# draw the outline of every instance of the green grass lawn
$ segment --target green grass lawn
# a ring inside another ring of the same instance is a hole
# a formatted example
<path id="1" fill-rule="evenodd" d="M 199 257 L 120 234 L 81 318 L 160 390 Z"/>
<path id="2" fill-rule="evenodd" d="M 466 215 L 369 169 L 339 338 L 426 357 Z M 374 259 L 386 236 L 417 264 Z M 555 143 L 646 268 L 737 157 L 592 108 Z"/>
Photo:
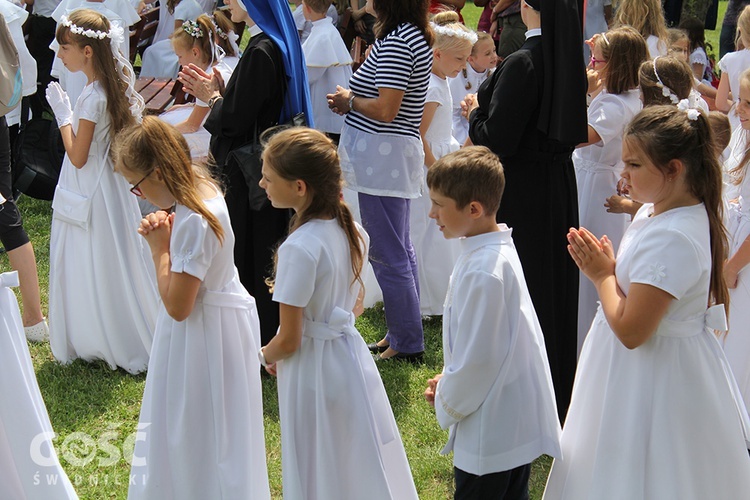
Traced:
<path id="1" fill-rule="evenodd" d="M 31 344 L 30 349 L 38 381 L 57 437 L 55 443 L 62 464 L 82 499 L 126 499 L 132 447 L 145 380 L 145 375 L 133 376 L 121 370 L 111 371 L 104 362 L 87 363 L 79 360 L 63 367 L 54 360 L 48 344 Z M 426 363 L 418 367 L 407 364 L 395 364 L 379 367 L 406 449 L 420 498 L 428 500 L 452 498 L 452 458 L 439 455 L 448 433 L 438 427 L 433 410 L 424 400 L 422 395 L 428 379 L 441 370 L 442 357 L 440 317 L 425 320 Z M 19 203 L 37 254 L 44 305 L 46 310 L 48 280 L 50 203 L 22 197 Z M 274 498 L 281 498 L 281 464 L 279 419 L 275 378 L 268 377 L 263 379 L 265 427 L 269 477 Z M 367 342 L 380 339 L 386 329 L 381 307 L 367 310 L 358 320 L 357 326 Z M 541 498 L 550 462 L 549 458 L 536 461 L 531 479 L 532 499 Z M 7 256 L 0 257 L 0 273 L 9 270 Z"/>
<path id="2" fill-rule="evenodd" d="M 129 463 L 145 380 L 145 376 L 133 376 L 121 371 L 112 371 L 103 363 L 86 363 L 77 361 L 67 366 L 59 365 L 53 358 L 48 344 L 29 346 L 38 380 L 57 437 L 55 443 L 62 463 L 82 499 L 125 499 L 127 495 Z M 422 395 L 427 380 L 441 369 L 442 358 L 440 318 L 425 320 L 426 363 L 418 368 L 404 363 L 379 367 L 406 449 L 420 497 L 426 500 L 448 499 L 452 496 L 452 458 L 438 455 L 448 435 L 437 426 L 432 408 L 424 401 Z M 50 203 L 23 197 L 19 204 L 24 215 L 25 226 L 32 239 L 37 256 L 44 308 L 46 311 L 49 266 Z M 266 377 L 263 381 L 266 443 L 269 475 L 274 498 L 281 498 L 281 465 L 279 421 L 275 379 Z M 358 319 L 357 326 L 367 342 L 380 339 L 386 329 L 381 308 L 373 308 Z M 535 462 L 531 478 L 531 499 L 541 498 L 551 460 L 544 457 Z M 468 3 L 463 12 L 467 25 L 475 27 L 481 10 Z M 707 33 L 707 37 L 718 53 L 718 31 Z M 10 270 L 6 255 L 0 258 L 0 272 Z M 726 1 L 721 0 L 719 26 L 726 6 Z"/>

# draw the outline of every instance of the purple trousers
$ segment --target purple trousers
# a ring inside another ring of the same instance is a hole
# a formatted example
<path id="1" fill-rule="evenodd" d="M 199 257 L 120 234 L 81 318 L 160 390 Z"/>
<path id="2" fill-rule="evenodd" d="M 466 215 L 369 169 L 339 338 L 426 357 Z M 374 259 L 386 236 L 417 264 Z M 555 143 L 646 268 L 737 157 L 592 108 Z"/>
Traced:
<path id="1" fill-rule="evenodd" d="M 416 259 L 409 232 L 410 199 L 368 195 L 359 192 L 360 213 L 363 225 L 370 237 L 370 247 L 369 258 L 379 285 L 382 289 L 388 332 L 385 339 L 395 351 L 403 353 L 415 353 L 424 351 L 424 341 L 420 310 Z"/>

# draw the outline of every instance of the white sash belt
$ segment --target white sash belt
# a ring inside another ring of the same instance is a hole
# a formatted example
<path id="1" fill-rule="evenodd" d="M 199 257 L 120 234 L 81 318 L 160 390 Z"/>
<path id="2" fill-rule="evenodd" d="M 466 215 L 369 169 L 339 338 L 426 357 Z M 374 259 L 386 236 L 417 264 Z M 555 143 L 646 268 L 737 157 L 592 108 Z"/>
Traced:
<path id="1" fill-rule="evenodd" d="M 350 354 L 356 365 L 358 377 L 362 387 L 362 393 L 366 395 L 377 394 L 384 390 L 380 376 L 373 362 L 371 356 L 354 325 L 354 314 L 337 307 L 332 312 L 328 323 L 305 320 L 303 331 L 304 336 L 320 341 L 329 341 L 344 337 Z M 379 405 L 373 405 L 371 398 L 365 397 L 366 404 L 373 428 L 377 428 L 380 440 L 383 445 L 387 444 L 395 439 L 395 432 L 391 423 L 391 417 L 387 409 Z"/>

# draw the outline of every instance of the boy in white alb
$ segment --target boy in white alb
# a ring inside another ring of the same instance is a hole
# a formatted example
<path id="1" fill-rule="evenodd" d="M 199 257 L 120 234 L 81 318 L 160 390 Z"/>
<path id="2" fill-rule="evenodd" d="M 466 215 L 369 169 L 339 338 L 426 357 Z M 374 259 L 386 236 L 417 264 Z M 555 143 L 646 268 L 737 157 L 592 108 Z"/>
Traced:
<path id="1" fill-rule="evenodd" d="M 338 30 L 330 17 L 325 14 L 332 5 L 331 0 L 304 0 L 298 10 L 302 10 L 304 16 L 312 25 L 312 29 L 309 35 L 302 45 L 303 52 L 305 57 L 310 88 L 311 104 L 315 128 L 329 135 L 337 144 L 344 122 L 344 116 L 332 113 L 328 106 L 326 95 L 336 91 L 337 85 L 346 88 L 352 73 L 352 60 Z"/>
<path id="2" fill-rule="evenodd" d="M 542 332 L 528 291 L 520 262 L 508 226 L 494 223 L 505 183 L 501 162 L 488 148 L 471 146 L 445 156 L 430 168 L 426 178 L 432 204 L 430 214 L 446 238 L 460 238 L 461 252 L 453 271 L 443 314 L 444 367 L 442 373 L 429 380 L 424 398 L 434 406 L 439 424 L 451 430 L 448 442 L 441 453 L 454 452 L 455 499 L 528 499 L 528 484 L 531 462 L 541 455 L 560 456 L 560 426 Z"/>

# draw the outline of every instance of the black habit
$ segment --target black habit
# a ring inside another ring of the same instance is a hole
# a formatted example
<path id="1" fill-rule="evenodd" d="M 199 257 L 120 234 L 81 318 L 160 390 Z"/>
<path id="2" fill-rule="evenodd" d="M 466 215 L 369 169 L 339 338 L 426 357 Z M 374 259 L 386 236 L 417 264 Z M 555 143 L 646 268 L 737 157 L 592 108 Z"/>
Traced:
<path id="1" fill-rule="evenodd" d="M 505 170 L 506 186 L 497 219 L 512 228 L 515 245 L 522 263 L 526 280 L 544 335 L 560 417 L 565 415 L 569 402 L 575 373 L 577 354 L 577 310 L 579 271 L 567 251 L 567 233 L 569 228 L 578 226 L 578 215 L 576 181 L 571 156 L 575 144 L 564 144 L 549 138 L 538 126 L 544 91 L 545 71 L 542 36 L 534 36 L 526 40 L 519 50 L 506 58 L 495 72 L 480 88 L 477 95 L 479 106 L 470 116 L 470 138 L 474 144 L 487 146 L 499 156 Z"/>
<path id="2" fill-rule="evenodd" d="M 272 273 L 273 253 L 280 239 L 284 237 L 288 229 L 289 212 L 268 206 L 260 211 L 250 210 L 248 191 L 242 171 L 227 168 L 226 161 L 229 152 L 251 141 L 257 124 L 257 129 L 259 133 L 278 123 L 282 107 L 285 82 L 279 81 L 284 73 L 282 55 L 275 43 L 266 34 L 260 33 L 251 39 L 226 86 L 224 97 L 216 102 L 207 119 L 204 126 L 211 134 L 210 150 L 225 185 L 225 197 L 235 237 L 234 258 L 241 282 L 256 301 L 261 327 L 261 342 L 264 346 L 276 333 L 279 323 L 279 305 L 273 302 L 264 280 Z"/>

